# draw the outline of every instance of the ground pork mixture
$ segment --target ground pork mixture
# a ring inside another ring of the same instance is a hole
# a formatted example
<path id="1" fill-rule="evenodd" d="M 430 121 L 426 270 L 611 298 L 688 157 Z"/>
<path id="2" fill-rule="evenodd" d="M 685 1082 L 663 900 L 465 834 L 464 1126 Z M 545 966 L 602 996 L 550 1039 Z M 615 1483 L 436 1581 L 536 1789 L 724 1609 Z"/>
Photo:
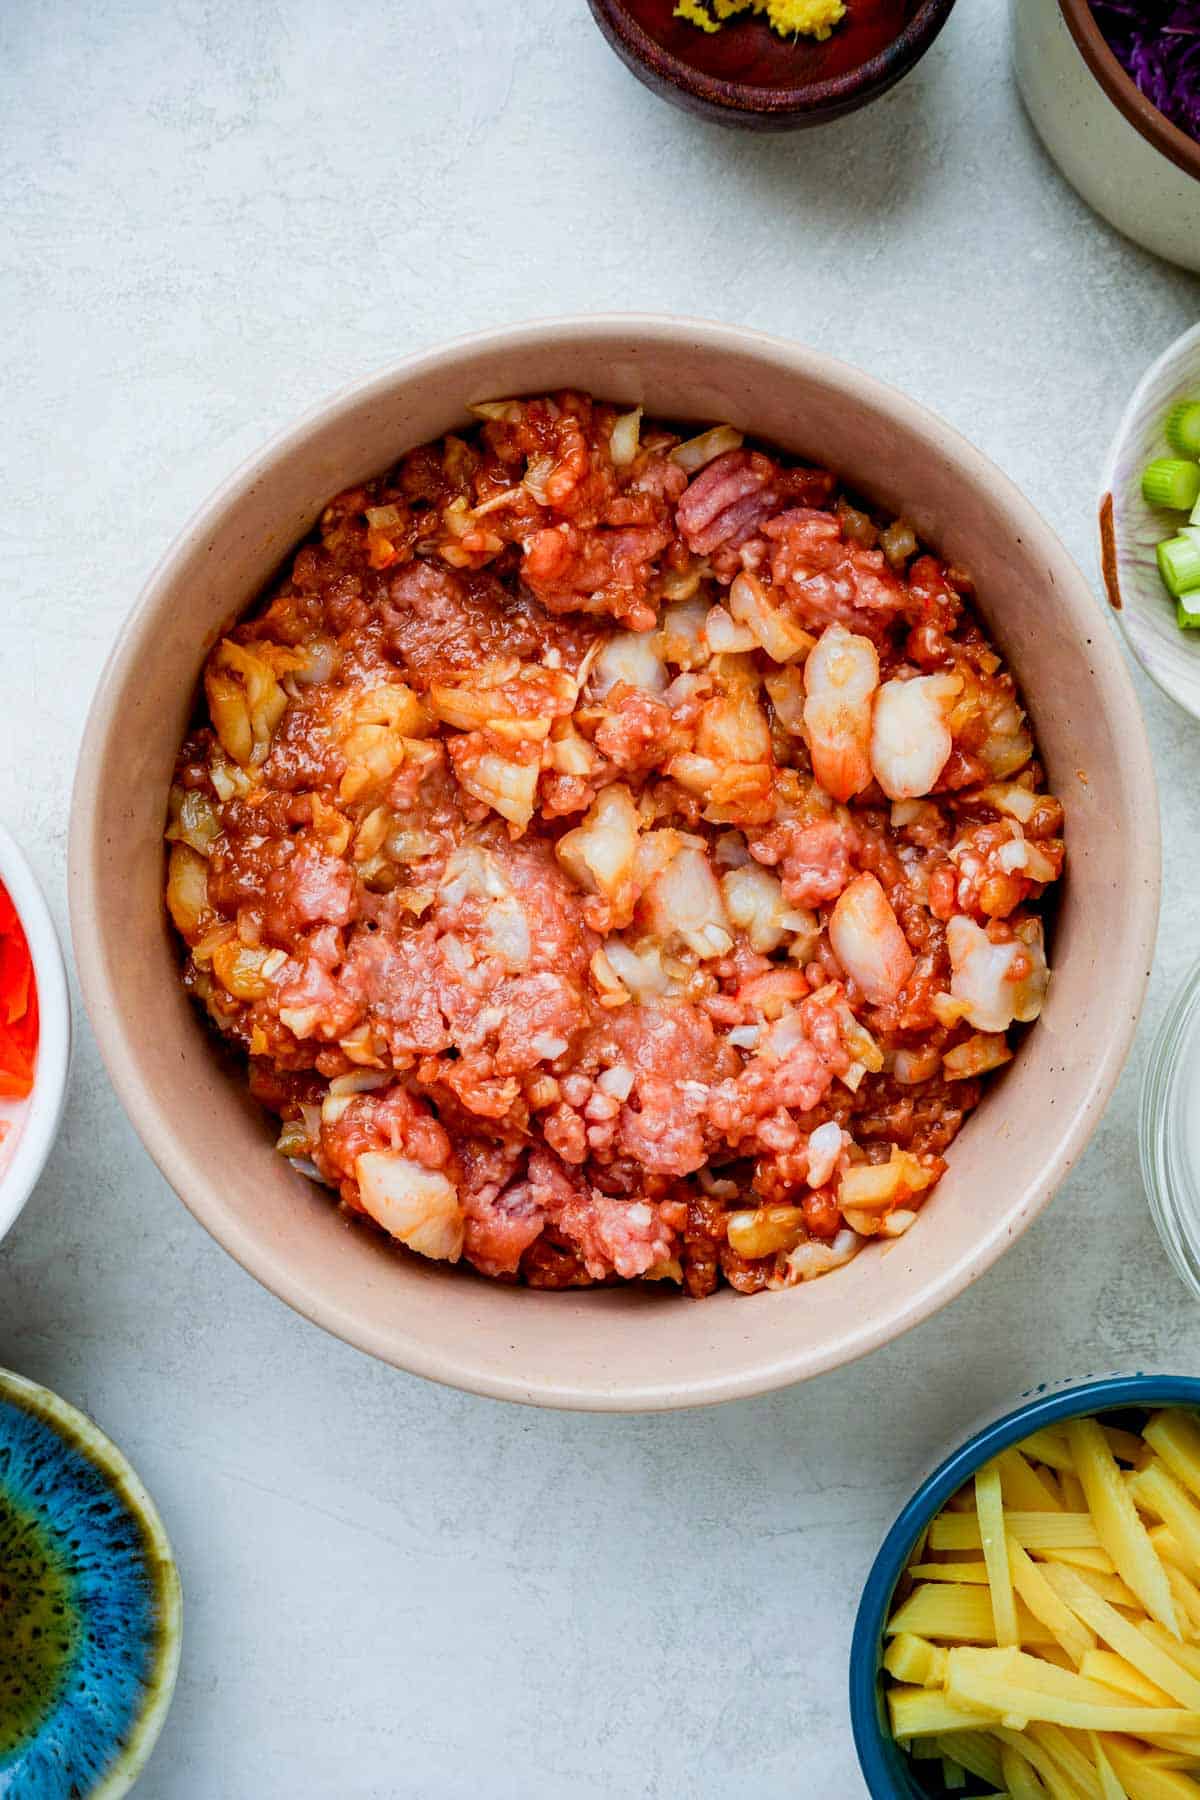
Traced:
<path id="1" fill-rule="evenodd" d="M 692 1296 L 790 1286 L 846 1263 L 868 1239 L 911 1227 L 987 1074 L 1010 1060 L 1012 1028 L 1039 1013 L 1047 981 L 1038 902 L 1063 868 L 1062 806 L 1048 794 L 1014 683 L 970 608 L 970 578 L 922 549 L 904 520 L 880 520 L 843 493 L 834 474 L 748 443 L 727 425 L 688 435 L 574 393 L 478 406 L 474 426 L 408 453 L 391 471 L 332 499 L 283 581 L 211 653 L 195 725 L 180 752 L 170 801 L 168 907 L 186 946 L 183 981 L 219 1032 L 247 1055 L 251 1090 L 281 1121 L 280 1151 L 413 1252 L 544 1289 L 649 1278 Z"/>

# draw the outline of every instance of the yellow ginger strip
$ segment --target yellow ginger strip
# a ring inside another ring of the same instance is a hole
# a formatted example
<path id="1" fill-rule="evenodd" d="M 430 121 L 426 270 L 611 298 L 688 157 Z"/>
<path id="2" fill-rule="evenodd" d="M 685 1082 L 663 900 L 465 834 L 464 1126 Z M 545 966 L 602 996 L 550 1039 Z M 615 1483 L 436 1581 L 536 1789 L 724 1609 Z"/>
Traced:
<path id="1" fill-rule="evenodd" d="M 908 1574 L 915 1580 L 954 1582 L 986 1586 L 989 1580 L 986 1562 L 980 1561 L 971 1563 L 958 1561 L 947 1561 L 909 1565 Z"/>
<path id="2" fill-rule="evenodd" d="M 904 1633 L 892 1639 L 883 1657 L 883 1667 L 898 1682 L 919 1686 L 940 1686 L 944 1680 L 947 1651 L 914 1634 Z"/>
<path id="3" fill-rule="evenodd" d="M 1020 1511 L 1006 1513 L 1006 1527 L 1024 1548 L 1031 1551 L 1045 1551 L 1062 1548 L 1101 1548 L 1096 1523 L 1086 1510 L 1056 1513 Z M 932 1522 L 929 1535 L 930 1550 L 959 1552 L 980 1548 L 982 1542 L 977 1515 L 942 1514 Z"/>
<path id="4" fill-rule="evenodd" d="M 998 1788 L 1003 1784 L 998 1746 L 990 1736 L 980 1731 L 964 1731 L 944 1734 L 936 1740 L 940 1753 L 951 1758 L 970 1773 Z"/>
<path id="5" fill-rule="evenodd" d="M 1103 1740 L 1104 1750 L 1118 1778 L 1125 1788 L 1130 1800 L 1200 1800 L 1200 1786 L 1184 1773 L 1164 1769 L 1146 1761 L 1136 1748 L 1123 1739 L 1106 1735 Z"/>
<path id="6" fill-rule="evenodd" d="M 1171 1697 L 1115 1652 L 1098 1648 L 1088 1652 L 1080 1665 L 1079 1671 L 1084 1677 L 1131 1696 L 1144 1704 L 1162 1706 L 1171 1705 Z"/>
<path id="7" fill-rule="evenodd" d="M 1194 1769 L 1200 1764 L 1200 1738 L 1184 1734 L 1159 1734 L 1152 1731 L 1147 1731 L 1139 1734 L 1140 1739 L 1155 1752 L 1158 1766 L 1171 1767 L 1183 1766 Z"/>
<path id="8" fill-rule="evenodd" d="M 1078 1662 L 1057 1644 L 1036 1645 L 1037 1655 L 1057 1668 L 1065 1670 L 1070 1673 L 1078 1673 Z"/>
<path id="9" fill-rule="evenodd" d="M 1056 1641 L 1077 1666 L 1096 1641 L 1092 1631 L 1080 1622 L 1050 1584 L 1043 1573 L 1010 1534 L 1007 1545 L 1009 1566 L 1014 1588 L 1031 1612 L 1053 1635 Z"/>
<path id="10" fill-rule="evenodd" d="M 956 1648 L 949 1655 L 946 1698 L 966 1710 L 992 1710 L 1002 1722 L 1022 1729 L 1033 1719 L 1084 1730 L 1137 1733 L 1148 1729 L 1163 1733 L 1189 1733 L 1200 1727 L 1200 1711 L 1185 1709 L 1161 1709 L 1121 1703 L 1117 1696 L 1106 1695 L 1104 1699 L 1065 1697 L 1047 1690 L 1043 1680 L 1036 1686 L 1023 1684 L 1020 1673 L 992 1673 L 990 1669 L 968 1659 L 997 1655 L 1021 1656 L 1020 1652 L 973 1651 Z M 1052 1673 L 1064 1680 L 1077 1679 L 1038 1663 L 1041 1673 Z M 1081 1688 L 1091 1689 L 1093 1684 L 1081 1682 Z"/>
<path id="11" fill-rule="evenodd" d="M 996 1735 L 1010 1755 L 1026 1759 L 1045 1783 L 1044 1788 L 1026 1776 L 1026 1787 L 1012 1789 L 1013 1793 L 1037 1795 L 1037 1800 L 1044 1800 L 1047 1792 L 1053 1800 L 1082 1800 L 1079 1791 L 1069 1780 L 1060 1767 L 1030 1732 L 1001 1727 L 997 1729 Z M 1002 1759 L 1004 1769 L 1007 1775 L 1012 1765 Z"/>
<path id="12" fill-rule="evenodd" d="M 1146 1460 L 1147 1453 L 1144 1436 L 1129 1432 L 1122 1429 L 1102 1424 L 1101 1429 L 1111 1451 L 1115 1458 L 1138 1467 Z"/>
<path id="13" fill-rule="evenodd" d="M 1068 1606 L 1108 1645 L 1184 1707 L 1200 1711 L 1200 1681 L 1157 1645 L 1140 1626 L 1127 1620 L 1089 1587 L 1082 1572 L 1047 1564 L 1045 1571 L 1047 1578 Z M 1192 1731 L 1192 1726 L 1156 1728 Z"/>
<path id="14" fill-rule="evenodd" d="M 1154 1416 L 1145 1426 L 1143 1435 L 1177 1479 L 1196 1497 L 1200 1499 L 1200 1424 L 1193 1415 L 1175 1410 L 1168 1410 Z"/>
<path id="15" fill-rule="evenodd" d="M 1089 1569 L 1082 1568 L 1075 1571 L 1081 1580 L 1094 1592 L 1114 1606 L 1129 1608 L 1143 1615 L 1145 1610 L 1138 1598 L 1128 1586 L 1117 1575 L 1103 1575 Z"/>
<path id="16" fill-rule="evenodd" d="M 1060 1428 L 1047 1427 L 1035 1431 L 1022 1441 L 1021 1450 L 1032 1461 L 1044 1464 L 1061 1473 L 1073 1473 L 1074 1466 L 1069 1448 Z"/>
<path id="17" fill-rule="evenodd" d="M 968 1647 L 955 1647 L 950 1653 L 948 1676 L 953 1668 L 975 1673 L 993 1683 L 1008 1681 L 1028 1692 L 1042 1694 L 1056 1699 L 1100 1705 L 1124 1704 L 1126 1698 L 1084 1677 L 1076 1669 L 1064 1670 L 1045 1661 L 1041 1656 L 1014 1649 Z"/>
<path id="18" fill-rule="evenodd" d="M 1046 1791 L 1034 1773 L 1032 1767 L 1011 1744 L 1005 1743 L 1001 1749 L 1002 1770 L 1008 1792 L 1012 1800 L 1046 1800 Z"/>
<path id="19" fill-rule="evenodd" d="M 1148 1737 L 1142 1741 L 1151 1747 L 1144 1752 L 1144 1759 L 1147 1764 L 1158 1768 L 1180 1770 L 1195 1770 L 1200 1760 L 1195 1751 L 1171 1750 L 1153 1747 L 1156 1740 Z M 1173 1740 L 1163 1739 L 1162 1743 L 1173 1742 L 1184 1743 L 1188 1740 Z"/>
<path id="20" fill-rule="evenodd" d="M 1154 1621 L 1147 1621 L 1142 1629 L 1146 1638 L 1159 1647 L 1181 1667 L 1200 1679 L 1200 1648 L 1183 1644 L 1168 1633 Z"/>
<path id="21" fill-rule="evenodd" d="M 1193 1566 L 1200 1566 L 1200 1509 L 1180 1482 L 1161 1459 L 1155 1458 L 1147 1467 L 1127 1479 L 1128 1490 L 1136 1505 L 1143 1510 L 1151 1512 L 1164 1521 L 1171 1535 L 1191 1559 Z"/>
<path id="22" fill-rule="evenodd" d="M 990 1594 L 986 1588 L 972 1585 L 948 1583 L 923 1583 L 914 1590 L 889 1619 L 886 1629 L 888 1638 L 904 1632 L 931 1639 L 978 1644 L 994 1644 L 994 1618 Z M 1017 1622 L 1023 1643 L 1053 1644 L 1053 1635 L 1022 1605 L 1017 1605 Z"/>
<path id="23" fill-rule="evenodd" d="M 1105 1551 L 1097 1548 L 1056 1548 L 1038 1551 L 1039 1558 L 1063 1563 L 1073 1567 L 1111 1576 L 1116 1574 L 1115 1565 Z"/>
<path id="24" fill-rule="evenodd" d="M 1047 1723 L 1032 1723 L 1028 1729 L 1027 1737 L 1044 1751 L 1067 1782 L 1072 1793 L 1082 1796 L 1082 1800 L 1103 1800 L 1103 1795 L 1090 1750 L 1082 1747 L 1084 1740 L 1078 1741 L 1063 1727 Z"/>
<path id="25" fill-rule="evenodd" d="M 939 1691 L 922 1688 L 895 1687 L 888 1691 L 887 1698 L 892 1734 L 899 1741 L 921 1737 L 936 1737 L 946 1732 L 989 1728 L 996 1720 L 993 1708 L 962 1707 Z"/>
<path id="26" fill-rule="evenodd" d="M 1191 1555 L 1166 1524 L 1150 1526 L 1149 1535 L 1157 1553 L 1164 1563 L 1176 1567 L 1195 1581 L 1200 1578 L 1200 1564 Z"/>
<path id="27" fill-rule="evenodd" d="M 1007 1510 L 1049 1511 L 1063 1511 L 1061 1499 L 1051 1480 L 1027 1460 L 1022 1448 L 1009 1448 L 994 1460 L 999 1471 L 1004 1504 Z"/>
<path id="28" fill-rule="evenodd" d="M 1195 1643 L 1200 1636 L 1200 1591 L 1187 1575 L 1173 1565 L 1167 1564 L 1166 1571 L 1169 1585 L 1179 1613 L 1184 1621 L 1183 1636 Z"/>
<path id="29" fill-rule="evenodd" d="M 1129 1800 L 1127 1791 L 1115 1773 L 1098 1734 L 1090 1732 L 1089 1737 L 1093 1758 L 1101 1786 L 1101 1800 Z"/>
<path id="30" fill-rule="evenodd" d="M 1154 1550 L 1099 1423 L 1092 1419 L 1070 1419 L 1065 1426 L 1069 1448 L 1102 1544 L 1115 1563 L 1119 1574 L 1142 1602 L 1147 1612 L 1178 1636 L 1176 1611 L 1165 1572 Z"/>

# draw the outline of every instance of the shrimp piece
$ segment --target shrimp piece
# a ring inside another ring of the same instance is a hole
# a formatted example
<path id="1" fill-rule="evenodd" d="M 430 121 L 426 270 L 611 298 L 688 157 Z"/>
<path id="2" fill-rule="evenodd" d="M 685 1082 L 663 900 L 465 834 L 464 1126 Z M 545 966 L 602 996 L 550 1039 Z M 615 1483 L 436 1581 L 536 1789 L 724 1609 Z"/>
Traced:
<path id="1" fill-rule="evenodd" d="M 963 686 L 961 675 L 937 674 L 905 680 L 892 679 L 882 685 L 876 698 L 870 746 L 870 762 L 874 775 L 887 796 L 896 801 L 921 797 L 930 793 L 950 754 L 953 740 L 948 721 L 951 704 Z"/>
<path id="2" fill-rule="evenodd" d="M 914 957 L 880 881 L 870 873 L 859 875 L 841 894 L 832 912 L 828 926 L 830 942 L 839 963 L 873 1005 L 883 1004 L 897 997 L 914 968 Z"/>
<path id="3" fill-rule="evenodd" d="M 878 651 L 871 641 L 835 623 L 825 628 L 804 666 L 805 689 L 804 720 L 815 777 L 820 785 L 833 798 L 844 803 L 867 787 L 872 779 L 871 757 L 872 709 L 879 683 Z"/>
<path id="4" fill-rule="evenodd" d="M 952 968 L 951 997 L 965 1006 L 965 1019 L 979 1031 L 992 1034 L 1005 1031 L 1014 1020 L 1025 1023 L 1036 1019 L 1041 1012 L 1049 980 L 1040 921 L 1033 918 L 1020 922 L 1012 939 L 994 943 L 987 931 L 965 915 L 956 915 L 947 923 L 946 940 Z"/>

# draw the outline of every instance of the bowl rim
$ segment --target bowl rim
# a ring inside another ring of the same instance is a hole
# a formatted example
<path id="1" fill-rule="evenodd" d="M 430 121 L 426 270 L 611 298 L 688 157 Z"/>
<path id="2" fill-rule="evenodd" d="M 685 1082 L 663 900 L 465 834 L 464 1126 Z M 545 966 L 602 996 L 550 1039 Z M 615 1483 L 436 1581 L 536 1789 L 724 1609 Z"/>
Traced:
<path id="1" fill-rule="evenodd" d="M 354 1347 L 414 1374 L 487 1397 L 550 1407 L 614 1412 L 651 1411 L 710 1404 L 769 1392 L 857 1360 L 931 1316 L 989 1268 L 1045 1207 L 1092 1134 L 1124 1066 L 1144 999 L 1157 924 L 1162 855 L 1154 767 L 1130 672 L 1083 574 L 1037 509 L 990 459 L 930 410 L 875 376 L 805 345 L 739 326 L 666 314 L 570 314 L 493 328 L 444 342 L 397 359 L 312 406 L 248 457 L 207 498 L 158 560 L 117 635 L 96 687 L 83 735 L 71 807 L 68 882 L 73 940 L 84 1002 L 114 1089 L 153 1161 L 193 1215 L 246 1271 L 294 1310 Z M 1130 885 L 1129 953 L 1116 977 L 1124 984 L 1113 998 L 1111 1035 L 1097 1059 L 1085 1098 L 1047 1156 L 1041 1182 L 1023 1192 L 987 1235 L 940 1272 L 896 1313 L 856 1325 L 848 1346 L 843 1335 L 822 1349 L 791 1350 L 786 1335 L 752 1368 L 732 1375 L 719 1369 L 669 1381 L 657 1377 L 623 1388 L 563 1380 L 550 1368 L 534 1382 L 472 1359 L 468 1351 L 386 1339 L 331 1302 L 292 1268 L 286 1254 L 265 1250 L 236 1214 L 217 1215 L 168 1122 L 148 1095 L 140 1068 L 146 1050 L 127 1032 L 98 919 L 94 882 L 103 847 L 96 832 L 105 742 L 118 716 L 115 699 L 132 668 L 149 652 L 176 567 L 208 542 L 221 515 L 317 431 L 365 406 L 387 400 L 402 382 L 451 367 L 466 354 L 536 351 L 552 336 L 560 345 L 575 336 L 599 343 L 677 346 L 681 337 L 714 355 L 751 352 L 836 387 L 846 398 L 875 406 L 944 448 L 969 483 L 1003 498 L 1018 536 L 1043 546 L 1058 568 L 1074 571 L 1075 581 L 1055 587 L 1059 603 L 1081 637 L 1088 634 L 1095 682 L 1126 746 L 1126 764 L 1151 803 L 1135 820 L 1148 877 Z"/>
<path id="2" fill-rule="evenodd" d="M 65 961 L 54 921 L 32 868 L 23 850 L 7 828 L 0 822 L 0 881 L 7 891 L 23 927 L 33 963 L 39 1010 L 39 1034 L 32 1090 L 11 1157 L 0 1177 L 0 1242 L 5 1237 L 23 1209 L 44 1168 L 57 1135 L 65 1105 L 72 1041 L 72 1022 Z"/>
<path id="3" fill-rule="evenodd" d="M 849 1696 L 853 1739 L 871 1800 L 900 1800 L 886 1754 L 877 1706 L 880 1639 L 893 1593 L 919 1532 L 968 1477 L 991 1458 L 1043 1427 L 1061 1420 L 1132 1406 L 1181 1405 L 1200 1409 L 1200 1378 L 1139 1372 L 1088 1378 L 1081 1382 L 1041 1384 L 1019 1397 L 1019 1403 L 975 1429 L 921 1481 L 889 1530 L 868 1572 L 856 1616 L 850 1649 Z"/>
<path id="4" fill-rule="evenodd" d="M 1059 0 L 1060 11 L 1085 64 L 1107 97 L 1141 137 L 1183 172 L 1200 181 L 1200 143 L 1174 124 L 1140 89 L 1121 64 L 1105 39 L 1088 0 Z"/>
<path id="5" fill-rule="evenodd" d="M 624 0 L 588 0 L 597 22 L 613 34 L 630 58 L 656 78 L 716 110 L 731 114 L 743 111 L 763 116 L 813 118 L 847 108 L 855 101 L 888 87 L 905 75 L 931 45 L 948 18 L 956 0 L 919 0 L 918 10 L 881 51 L 841 75 L 812 82 L 775 87 L 707 75 L 691 63 L 661 46 L 630 13 Z"/>
<path id="6" fill-rule="evenodd" d="M 1200 719 L 1200 696 L 1193 700 L 1179 690 L 1167 674 L 1145 658 L 1129 624 L 1130 610 L 1121 591 L 1114 510 L 1114 490 L 1118 463 L 1144 403 L 1145 393 L 1178 358 L 1194 349 L 1200 354 L 1200 321 L 1171 342 L 1146 369 L 1132 391 L 1109 445 L 1101 475 L 1097 505 L 1098 529 L 1101 570 L 1110 609 L 1119 623 L 1125 640 L 1140 667 L 1160 691 L 1191 716 Z"/>
<path id="7" fill-rule="evenodd" d="M 181 1660 L 183 1628 L 183 1593 L 176 1557 L 159 1510 L 133 1465 L 106 1432 L 89 1415 L 53 1390 L 0 1365 L 0 1403 L 9 1395 L 18 1403 L 23 1402 L 58 1435 L 73 1438 L 84 1455 L 92 1460 L 145 1530 L 150 1552 L 158 1559 L 163 1571 L 163 1608 L 158 1657 L 151 1686 L 127 1742 L 90 1795 L 88 1800 L 118 1800 L 134 1787 L 155 1748 L 173 1700 Z"/>

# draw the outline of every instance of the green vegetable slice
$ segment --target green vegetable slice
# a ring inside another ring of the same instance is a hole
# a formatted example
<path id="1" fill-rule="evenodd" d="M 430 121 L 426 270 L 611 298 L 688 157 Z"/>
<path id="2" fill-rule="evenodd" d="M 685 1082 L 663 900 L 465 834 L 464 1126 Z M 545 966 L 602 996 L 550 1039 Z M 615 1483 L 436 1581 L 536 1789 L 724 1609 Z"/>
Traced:
<path id="1" fill-rule="evenodd" d="M 1148 463 L 1142 478 L 1142 494 L 1148 504 L 1188 513 L 1200 500 L 1200 463 L 1179 459 L 1161 458 Z"/>
<path id="2" fill-rule="evenodd" d="M 1158 544 L 1156 554 L 1160 574 L 1171 596 L 1177 599 L 1200 588 L 1200 544 L 1190 535 L 1181 534 Z"/>
<path id="3" fill-rule="evenodd" d="M 1200 457 L 1200 399 L 1184 400 L 1173 407 L 1166 420 L 1166 436 L 1169 446 L 1180 455 L 1187 457 Z"/>
<path id="4" fill-rule="evenodd" d="M 1177 623 L 1182 630 L 1200 630 L 1200 588 L 1179 596 L 1177 603 Z"/>

